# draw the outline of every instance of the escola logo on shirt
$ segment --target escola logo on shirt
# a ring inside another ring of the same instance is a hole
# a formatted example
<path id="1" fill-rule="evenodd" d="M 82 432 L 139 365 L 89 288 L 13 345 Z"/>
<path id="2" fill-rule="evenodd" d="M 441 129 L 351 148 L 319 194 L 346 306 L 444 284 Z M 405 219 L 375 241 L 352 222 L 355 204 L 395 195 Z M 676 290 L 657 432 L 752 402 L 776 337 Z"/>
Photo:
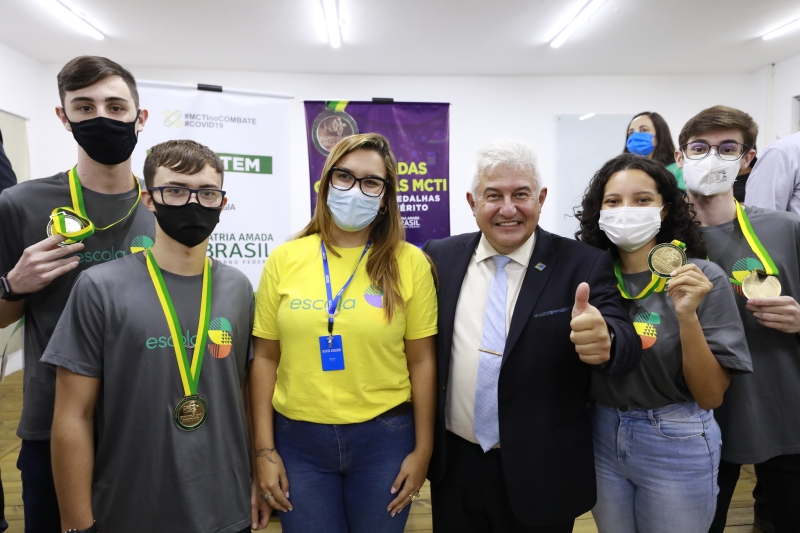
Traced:
<path id="1" fill-rule="evenodd" d="M 642 342 L 642 349 L 647 349 L 653 346 L 657 339 L 657 331 L 655 326 L 660 324 L 660 317 L 657 313 L 645 311 L 644 312 L 637 314 L 634 319 L 634 327 Z"/>
<path id="2" fill-rule="evenodd" d="M 117 249 L 112 245 L 110 249 L 102 249 L 82 252 L 76 255 L 80 258 L 80 263 L 101 263 L 124 257 L 128 254 L 124 249 Z M 145 235 L 140 235 L 133 238 L 129 247 L 130 253 L 133 254 L 140 252 L 152 246 L 154 242 L 151 238 Z"/>
<path id="3" fill-rule="evenodd" d="M 209 326 L 207 349 L 215 359 L 223 359 L 227 357 L 232 350 L 232 326 L 229 320 L 224 317 L 216 317 L 210 321 Z M 145 344 L 147 348 L 151 350 L 159 348 L 174 348 L 173 336 L 169 336 L 151 337 L 146 340 Z M 189 330 L 181 334 L 181 340 L 187 349 L 193 349 L 197 340 L 197 335 L 193 335 Z"/>

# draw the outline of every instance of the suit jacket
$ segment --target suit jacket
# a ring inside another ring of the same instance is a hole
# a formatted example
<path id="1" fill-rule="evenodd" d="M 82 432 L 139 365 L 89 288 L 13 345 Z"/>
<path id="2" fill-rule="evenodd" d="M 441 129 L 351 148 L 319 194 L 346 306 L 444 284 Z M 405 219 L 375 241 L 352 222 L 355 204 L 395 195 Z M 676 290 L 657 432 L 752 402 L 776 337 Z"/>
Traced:
<path id="1" fill-rule="evenodd" d="M 529 526 L 543 526 L 566 522 L 591 509 L 597 501 L 591 427 L 587 406 L 590 378 L 593 370 L 622 375 L 633 369 L 641 355 L 641 343 L 625 311 L 617 288 L 610 253 L 579 242 L 555 235 L 538 228 L 532 256 L 519 293 L 506 341 L 498 387 L 499 424 L 502 462 L 511 506 L 518 520 Z M 434 485 L 443 478 L 446 465 L 445 434 L 445 408 L 449 375 L 456 308 L 464 277 L 481 235 L 473 233 L 428 242 L 423 249 L 432 258 L 440 276 L 437 351 L 437 411 L 433 454 L 428 477 Z M 602 369 L 581 362 L 569 337 L 571 316 L 577 286 L 585 280 L 591 286 L 590 304 L 598 308 L 615 335 L 611 361 Z M 539 263 L 545 266 L 540 270 L 535 267 Z"/>

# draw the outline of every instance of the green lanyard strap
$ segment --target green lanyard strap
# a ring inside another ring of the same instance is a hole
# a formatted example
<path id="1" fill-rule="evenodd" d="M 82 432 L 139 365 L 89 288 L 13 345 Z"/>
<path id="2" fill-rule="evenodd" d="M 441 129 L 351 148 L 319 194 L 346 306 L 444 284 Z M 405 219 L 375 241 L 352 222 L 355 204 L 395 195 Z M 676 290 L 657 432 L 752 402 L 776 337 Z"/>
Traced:
<path id="1" fill-rule="evenodd" d="M 663 292 L 666 286 L 667 278 L 662 278 L 653 274 L 650 283 L 643 289 L 639 295 L 635 296 L 630 295 L 625 288 L 619 263 L 618 260 L 614 262 L 614 270 L 617 281 L 617 287 L 623 298 L 630 300 L 636 300 L 645 298 L 654 292 Z"/>
<path id="2" fill-rule="evenodd" d="M 777 267 L 769 254 L 754 231 L 744 208 L 737 200 L 734 200 L 736 205 L 737 218 L 740 227 L 750 247 L 761 262 L 767 275 L 778 276 L 779 272 Z"/>
<path id="3" fill-rule="evenodd" d="M 82 192 L 82 187 L 77 174 L 77 166 L 69 171 L 68 178 L 72 203 L 72 207 L 58 207 L 53 210 L 50 217 L 52 222 L 52 233 L 66 236 L 65 244 L 73 244 L 81 241 L 89 237 L 96 231 L 104 231 L 125 220 L 131 215 L 141 199 L 141 184 L 134 174 L 133 178 L 137 189 L 137 198 L 133 205 L 124 217 L 109 225 L 98 229 L 87 215 Z M 81 228 L 74 231 L 67 231 L 67 221 L 70 217 L 76 219 L 80 222 Z"/>
<path id="4" fill-rule="evenodd" d="M 203 276 L 203 287 L 199 320 L 197 332 L 197 338 L 190 367 L 185 345 L 182 341 L 182 329 L 161 271 L 149 247 L 145 253 L 149 273 L 163 310 L 173 340 L 173 344 L 185 396 L 196 395 L 199 382 L 207 339 L 210 320 L 212 281 L 210 273 L 210 260 L 206 258 Z"/>

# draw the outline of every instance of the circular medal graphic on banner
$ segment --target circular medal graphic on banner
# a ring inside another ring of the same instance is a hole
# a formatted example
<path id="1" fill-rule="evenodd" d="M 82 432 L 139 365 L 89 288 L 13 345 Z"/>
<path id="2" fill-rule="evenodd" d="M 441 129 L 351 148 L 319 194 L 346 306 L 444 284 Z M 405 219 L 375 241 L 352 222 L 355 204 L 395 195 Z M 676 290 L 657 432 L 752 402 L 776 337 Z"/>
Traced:
<path id="1" fill-rule="evenodd" d="M 327 156 L 333 147 L 344 138 L 358 133 L 358 128 L 354 119 L 348 114 L 344 112 L 338 112 L 326 110 L 316 117 L 312 127 L 312 138 L 315 146 L 322 155 Z"/>

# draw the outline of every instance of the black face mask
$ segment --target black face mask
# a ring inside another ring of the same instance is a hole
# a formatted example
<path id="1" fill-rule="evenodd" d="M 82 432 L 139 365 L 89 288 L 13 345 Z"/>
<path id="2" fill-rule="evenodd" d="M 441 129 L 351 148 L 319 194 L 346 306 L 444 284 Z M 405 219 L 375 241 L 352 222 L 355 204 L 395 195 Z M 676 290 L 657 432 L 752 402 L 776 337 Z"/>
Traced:
<path id="1" fill-rule="evenodd" d="M 158 203 L 153 201 L 156 211 L 155 217 L 161 229 L 171 238 L 183 245 L 192 248 L 198 245 L 208 238 L 218 223 L 222 208 L 206 208 L 197 203 L 190 203 L 180 206 L 174 206 Z"/>
<path id="2" fill-rule="evenodd" d="M 124 122 L 103 117 L 99 117 L 78 122 L 73 122 L 67 119 L 71 127 L 73 136 L 77 142 L 84 150 L 90 158 L 99 163 L 106 165 L 117 165 L 129 159 L 137 142 L 136 125 L 138 120 L 139 112 L 137 112 L 137 118 L 131 122 Z"/>

